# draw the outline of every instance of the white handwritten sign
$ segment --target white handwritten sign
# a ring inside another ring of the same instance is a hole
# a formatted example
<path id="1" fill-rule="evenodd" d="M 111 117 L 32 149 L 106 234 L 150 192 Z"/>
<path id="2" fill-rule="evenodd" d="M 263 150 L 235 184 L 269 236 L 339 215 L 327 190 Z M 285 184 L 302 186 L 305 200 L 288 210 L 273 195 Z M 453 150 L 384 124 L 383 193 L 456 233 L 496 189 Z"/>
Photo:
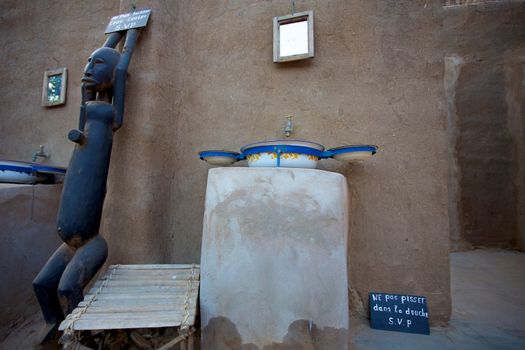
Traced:
<path id="1" fill-rule="evenodd" d="M 373 292 L 369 293 L 370 313 L 370 323 L 372 328 L 377 329 L 424 334 L 429 334 L 429 328 L 428 313 L 426 297 L 409 295 L 397 294 L 377 293 Z"/>
<path id="2" fill-rule="evenodd" d="M 107 27 L 106 26 L 105 34 L 127 30 L 137 28 L 145 27 L 147 24 L 151 13 L 151 9 L 142 9 L 130 13 L 122 14 L 112 17 Z"/>

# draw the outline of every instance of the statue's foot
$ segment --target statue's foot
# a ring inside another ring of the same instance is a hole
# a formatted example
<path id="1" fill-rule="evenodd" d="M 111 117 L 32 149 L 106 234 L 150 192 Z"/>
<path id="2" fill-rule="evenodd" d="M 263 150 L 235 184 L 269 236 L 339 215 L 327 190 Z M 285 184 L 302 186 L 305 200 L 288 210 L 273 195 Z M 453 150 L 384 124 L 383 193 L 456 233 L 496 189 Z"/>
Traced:
<path id="1" fill-rule="evenodd" d="M 41 349 L 45 349 L 45 347 L 42 347 L 51 344 L 56 344 L 58 340 L 58 328 L 60 323 L 59 322 L 55 323 L 47 323 L 47 321 L 40 331 L 39 336 L 38 338 L 40 347 L 38 345 L 37 348 Z"/>

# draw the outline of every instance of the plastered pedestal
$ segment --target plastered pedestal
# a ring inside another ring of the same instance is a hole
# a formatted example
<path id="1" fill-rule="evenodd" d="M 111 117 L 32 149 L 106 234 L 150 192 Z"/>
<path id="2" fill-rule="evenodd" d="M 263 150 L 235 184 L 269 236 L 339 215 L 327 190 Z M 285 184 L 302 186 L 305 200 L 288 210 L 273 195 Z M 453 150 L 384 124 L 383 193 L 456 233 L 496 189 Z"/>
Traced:
<path id="1" fill-rule="evenodd" d="M 200 300 L 202 329 L 202 349 L 207 350 L 230 349 L 234 350 L 315 349 L 332 350 L 347 349 L 348 323 L 347 242 L 348 211 L 346 178 L 339 174 L 319 170 L 274 168 L 248 168 L 235 167 L 210 169 L 208 177 L 204 219 L 201 265 L 201 293 Z"/>

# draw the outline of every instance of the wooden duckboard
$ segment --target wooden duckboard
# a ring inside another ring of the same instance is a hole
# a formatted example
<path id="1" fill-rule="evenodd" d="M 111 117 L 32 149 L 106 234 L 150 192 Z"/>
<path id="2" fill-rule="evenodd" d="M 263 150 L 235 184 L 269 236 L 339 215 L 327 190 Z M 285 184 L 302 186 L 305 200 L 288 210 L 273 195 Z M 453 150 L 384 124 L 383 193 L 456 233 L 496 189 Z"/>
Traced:
<path id="1" fill-rule="evenodd" d="M 86 295 L 84 299 L 60 325 L 59 331 L 70 330 L 74 331 L 166 327 L 179 327 L 183 328 L 193 326 L 195 322 L 200 278 L 200 265 L 163 264 L 161 265 L 111 265 L 108 269 L 97 281 Z"/>

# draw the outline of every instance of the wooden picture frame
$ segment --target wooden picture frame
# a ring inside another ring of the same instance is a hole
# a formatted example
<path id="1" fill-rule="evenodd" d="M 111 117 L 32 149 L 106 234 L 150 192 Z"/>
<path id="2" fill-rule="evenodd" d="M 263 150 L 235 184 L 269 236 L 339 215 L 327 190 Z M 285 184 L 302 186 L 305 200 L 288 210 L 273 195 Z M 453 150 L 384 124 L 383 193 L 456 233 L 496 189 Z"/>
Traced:
<path id="1" fill-rule="evenodd" d="M 286 62 L 305 59 L 314 57 L 314 34 L 313 11 L 307 11 L 284 16 L 274 17 L 273 24 L 273 60 L 275 63 Z M 293 48 L 289 50 L 283 50 L 283 45 L 286 45 L 286 40 L 295 39 L 292 37 L 286 38 L 284 37 L 285 31 L 287 25 L 296 26 L 295 35 L 299 35 L 300 42 Z"/>
<path id="2" fill-rule="evenodd" d="M 57 68 L 59 69 L 45 71 L 44 74 L 43 85 L 42 102 L 42 106 L 47 107 L 61 105 L 65 104 L 66 99 L 67 79 L 67 68 Z"/>

